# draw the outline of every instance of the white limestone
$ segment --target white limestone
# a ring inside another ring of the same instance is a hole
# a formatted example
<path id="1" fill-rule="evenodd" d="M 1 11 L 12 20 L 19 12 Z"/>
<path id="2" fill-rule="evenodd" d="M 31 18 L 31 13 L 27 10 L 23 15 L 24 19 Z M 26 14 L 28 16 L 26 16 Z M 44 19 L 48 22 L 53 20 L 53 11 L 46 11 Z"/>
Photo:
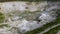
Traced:
<path id="1" fill-rule="evenodd" d="M 0 6 L 1 10 L 6 13 L 14 11 L 21 11 L 22 12 L 27 10 L 30 11 L 34 11 L 41 10 L 46 4 L 47 6 L 47 2 L 39 2 L 37 5 L 36 2 L 29 2 L 31 3 L 27 2 L 3 2 L 5 3 L 1 3 Z M 28 9 L 25 8 L 28 7 Z M 28 3 L 30 4 L 27 4 Z M 40 9 L 39 10 L 39 8 L 40 8 Z"/>
<path id="2" fill-rule="evenodd" d="M 19 29 L 19 32 L 21 32 L 24 33 L 28 31 L 30 31 L 40 27 L 47 23 L 46 23 L 51 21 L 54 20 L 54 17 L 51 16 L 49 13 L 45 13 L 43 12 L 43 13 L 41 13 L 41 16 L 39 16 L 39 19 L 43 20 L 41 22 L 37 23 L 37 21 L 33 20 L 31 21 L 26 20 L 25 18 L 21 20 L 19 19 L 20 18 L 18 15 L 15 14 L 13 15 L 12 15 L 12 17 L 10 17 L 7 14 L 11 13 L 11 12 L 14 12 L 14 11 L 17 12 L 17 11 L 24 12 L 24 11 L 31 11 L 31 12 L 37 11 L 38 9 L 39 11 L 43 11 L 45 6 L 47 5 L 47 2 L 40 2 L 37 5 L 36 2 L 33 2 L 32 3 L 30 2 L 30 4 L 26 4 L 29 3 L 29 2 L 3 2 L 3 3 L 0 3 L 0 7 L 1 7 L 0 11 L 3 12 L 5 15 L 6 16 L 7 22 L 4 23 L 7 23 L 10 27 L 9 30 L 13 28 L 14 30 L 12 30 L 13 32 L 8 31 L 8 34 L 14 34 L 15 32 L 14 31 L 15 30 L 14 27 Z M 3 31 L 7 34 L 4 30 Z M 28 7 L 27 9 L 26 7 Z M 13 32 L 14 32 L 14 33 Z"/>

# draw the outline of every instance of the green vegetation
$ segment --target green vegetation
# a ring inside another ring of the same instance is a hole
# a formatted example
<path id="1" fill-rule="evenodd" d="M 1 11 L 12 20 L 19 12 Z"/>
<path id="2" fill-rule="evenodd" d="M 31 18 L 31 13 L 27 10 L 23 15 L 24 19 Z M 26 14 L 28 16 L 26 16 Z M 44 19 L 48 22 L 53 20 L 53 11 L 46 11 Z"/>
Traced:
<path id="1" fill-rule="evenodd" d="M 46 34 L 55 34 L 60 30 L 60 26 L 58 26 L 54 28 L 49 30 L 50 31 L 43 33 Z"/>
<path id="2" fill-rule="evenodd" d="M 25 1 L 34 2 L 45 1 L 47 0 L 0 0 L 0 2 L 4 2 L 13 1 Z"/>
<path id="3" fill-rule="evenodd" d="M 5 17 L 3 13 L 0 12 L 0 23 L 4 22 Z"/>
<path id="4" fill-rule="evenodd" d="M 3 28 L 5 26 L 6 27 L 10 27 L 6 24 L 2 24 L 1 23 L 0 28 Z"/>
<path id="5" fill-rule="evenodd" d="M 52 29 L 47 32 L 43 33 L 46 34 L 55 34 L 60 30 L 60 26 L 58 26 Z M 59 23 L 60 25 L 60 15 L 59 17 L 60 13 L 60 9 L 58 9 L 56 13 L 58 14 L 57 18 L 56 23 Z"/>

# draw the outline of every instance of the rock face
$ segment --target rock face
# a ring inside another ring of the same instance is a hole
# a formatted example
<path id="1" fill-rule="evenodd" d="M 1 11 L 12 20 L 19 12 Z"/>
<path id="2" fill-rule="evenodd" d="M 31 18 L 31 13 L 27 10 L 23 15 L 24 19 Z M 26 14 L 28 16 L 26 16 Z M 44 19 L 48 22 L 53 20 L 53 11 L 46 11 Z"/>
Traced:
<path id="1" fill-rule="evenodd" d="M 44 2 L 19 2 L 19 1 L 18 2 L 3 2 L 3 3 L 0 3 L 0 7 L 1 9 L 0 9 L 0 12 L 2 12 L 5 15 L 5 19 L 4 22 L 1 25 L 6 24 L 8 29 L 6 29 L 6 26 L 3 27 L 3 29 L 5 29 L 5 30 L 3 30 L 3 32 L 2 33 L 5 34 L 6 33 L 7 34 L 6 32 L 8 32 L 8 34 L 21 34 L 21 33 L 24 33 L 28 31 L 30 31 L 43 26 L 44 24 L 51 22 L 51 21 L 54 21 L 56 19 L 56 16 L 57 14 L 56 14 L 56 11 L 53 11 L 53 10 L 57 9 L 58 6 L 56 6 L 54 5 L 54 6 L 52 6 L 53 4 L 51 6 L 47 4 L 47 2 L 45 1 Z M 3 33 L 4 31 L 5 33 Z M 11 32 L 11 31 L 13 31 Z M 1 32 L 0 32 L 1 33 Z M 15 33 L 14 32 L 15 32 Z M 21 32 L 21 33 L 20 32 Z"/>
<path id="2" fill-rule="evenodd" d="M 41 3 L 43 2 L 5 2 L 0 4 L 1 10 L 4 12 L 10 12 L 15 10 L 16 11 L 22 11 L 20 12 L 27 11 L 31 11 L 31 12 L 39 10 L 45 6 L 46 4 L 47 6 L 47 2 L 45 1 L 46 2 Z"/>

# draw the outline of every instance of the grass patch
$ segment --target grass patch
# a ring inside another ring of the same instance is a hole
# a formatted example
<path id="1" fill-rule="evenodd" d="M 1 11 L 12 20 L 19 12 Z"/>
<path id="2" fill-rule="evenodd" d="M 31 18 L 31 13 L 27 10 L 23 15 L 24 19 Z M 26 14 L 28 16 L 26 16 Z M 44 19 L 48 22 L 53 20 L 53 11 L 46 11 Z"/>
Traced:
<path id="1" fill-rule="evenodd" d="M 9 25 L 7 24 L 2 24 L 1 23 L 0 28 L 3 28 L 5 25 L 5 27 L 9 27 Z"/>
<path id="2" fill-rule="evenodd" d="M 42 33 L 45 34 L 55 34 L 60 30 L 60 26 L 58 26 L 54 28 L 49 30 L 48 32 Z"/>
<path id="3" fill-rule="evenodd" d="M 0 23 L 3 23 L 5 18 L 4 14 L 0 12 Z"/>
<path id="4" fill-rule="evenodd" d="M 38 2 L 41 1 L 39 2 L 43 1 L 47 1 L 45 0 L 0 0 L 0 2 L 5 2 L 16 1 L 25 1 L 34 2 Z"/>

